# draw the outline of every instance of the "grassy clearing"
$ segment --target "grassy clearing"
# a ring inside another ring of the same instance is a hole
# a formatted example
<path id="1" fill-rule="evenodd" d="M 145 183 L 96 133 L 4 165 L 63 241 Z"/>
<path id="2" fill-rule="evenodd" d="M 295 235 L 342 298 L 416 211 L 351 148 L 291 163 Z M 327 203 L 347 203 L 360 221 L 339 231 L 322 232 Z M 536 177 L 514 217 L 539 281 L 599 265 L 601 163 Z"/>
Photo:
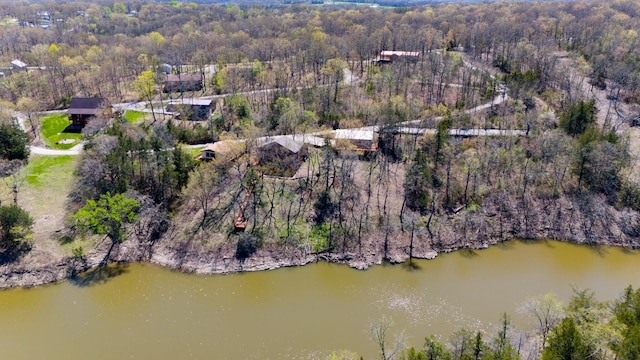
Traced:
<path id="1" fill-rule="evenodd" d="M 64 150 L 69 149 L 78 144 L 81 138 L 81 133 L 63 132 L 71 123 L 66 114 L 55 114 L 53 115 L 46 116 L 41 119 L 41 136 L 46 145 L 52 148 Z"/>
<path id="2" fill-rule="evenodd" d="M 66 207 L 67 195 L 72 188 L 74 177 L 74 170 L 79 157 L 75 156 L 39 156 L 35 155 L 29 158 L 29 164 L 16 174 L 16 178 L 19 185 L 18 204 L 28 211 L 34 222 L 34 250 L 31 254 L 56 254 L 60 256 L 64 254 L 70 254 L 71 248 L 79 245 L 68 244 L 68 249 L 60 247 L 58 231 L 64 227 L 64 218 L 67 212 Z M 9 177 L 0 182 L 0 198 L 3 204 L 13 201 L 12 192 L 13 178 Z"/>
<path id="3" fill-rule="evenodd" d="M 191 148 L 183 147 L 183 150 L 194 157 L 200 155 L 201 150 L 206 146 L 203 146 L 199 147 Z"/>
<path id="4" fill-rule="evenodd" d="M 29 164 L 17 174 L 17 178 L 20 185 L 19 189 L 18 200 L 19 204 L 27 209 L 37 221 L 37 217 L 45 215 L 60 216 L 64 213 L 64 205 L 66 201 L 67 195 L 72 186 L 73 174 L 78 156 L 32 156 L 29 160 Z M 3 189 L 2 194 L 3 201 L 7 199 L 6 195 L 10 196 L 12 181 L 9 177 L 1 185 Z"/>
<path id="5" fill-rule="evenodd" d="M 128 123 L 133 124 L 139 124 L 144 123 L 144 122 L 147 118 L 149 115 L 148 113 L 132 110 L 127 110 L 123 115 L 124 118 Z"/>
<path id="6" fill-rule="evenodd" d="M 74 167 L 75 156 L 41 156 L 37 157 L 32 157 L 28 165 L 23 171 L 26 183 L 30 185 L 36 190 L 45 186 L 49 189 L 54 188 L 61 184 L 60 179 L 66 179 L 71 177 Z"/>

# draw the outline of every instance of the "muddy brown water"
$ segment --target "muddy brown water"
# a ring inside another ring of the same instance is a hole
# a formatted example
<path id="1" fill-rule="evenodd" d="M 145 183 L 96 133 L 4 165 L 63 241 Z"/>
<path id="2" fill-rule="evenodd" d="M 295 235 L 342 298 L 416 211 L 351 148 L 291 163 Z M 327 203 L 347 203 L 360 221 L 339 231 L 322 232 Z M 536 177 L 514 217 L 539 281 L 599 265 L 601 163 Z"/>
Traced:
<path id="1" fill-rule="evenodd" d="M 347 349 L 370 359 L 376 358 L 376 347 L 370 339 L 370 324 L 384 316 L 393 321 L 392 334 L 404 332 L 408 344 L 420 346 L 425 336 L 436 333 L 443 340 L 460 327 L 493 331 L 501 312 L 507 311 L 521 329 L 533 324 L 517 312 L 518 305 L 531 296 L 554 291 L 564 302 L 570 298 L 572 286 L 593 289 L 601 300 L 616 299 L 627 285 L 640 286 L 640 253 L 605 247 L 597 250 L 558 242 L 510 242 L 479 251 L 464 251 L 439 255 L 435 260 L 417 261 L 415 268 L 399 265 L 375 266 L 366 271 L 354 270 L 342 265 L 319 263 L 301 267 L 262 272 L 212 276 L 201 276 L 174 272 L 147 264 L 133 264 L 106 274 L 33 289 L 14 289 L 0 292 L 0 358 L 9 359 L 297 359 L 324 358 L 331 352 Z"/>

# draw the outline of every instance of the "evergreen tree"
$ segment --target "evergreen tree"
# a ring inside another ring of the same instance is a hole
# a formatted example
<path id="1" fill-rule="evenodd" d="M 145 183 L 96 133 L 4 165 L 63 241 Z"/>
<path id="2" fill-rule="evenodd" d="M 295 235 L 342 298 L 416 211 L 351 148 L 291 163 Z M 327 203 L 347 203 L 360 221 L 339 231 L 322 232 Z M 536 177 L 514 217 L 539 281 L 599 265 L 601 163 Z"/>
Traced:
<path id="1" fill-rule="evenodd" d="M 552 331 L 548 340 L 548 345 L 543 351 L 542 360 L 582 360 L 591 359 L 594 352 L 591 346 L 586 344 L 575 323 L 574 319 L 569 317 L 563 319 Z"/>

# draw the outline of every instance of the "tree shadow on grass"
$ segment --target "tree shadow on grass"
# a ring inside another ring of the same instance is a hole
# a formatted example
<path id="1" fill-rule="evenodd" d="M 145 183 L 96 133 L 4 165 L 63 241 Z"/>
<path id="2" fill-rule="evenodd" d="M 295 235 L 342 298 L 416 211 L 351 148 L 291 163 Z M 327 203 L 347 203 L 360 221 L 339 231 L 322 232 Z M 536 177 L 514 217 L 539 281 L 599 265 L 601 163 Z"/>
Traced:
<path id="1" fill-rule="evenodd" d="M 79 287 L 89 287 L 106 283 L 113 278 L 119 276 L 128 272 L 128 264 L 112 264 L 110 265 L 103 265 L 80 274 L 73 276 L 69 279 L 72 284 Z"/>
<path id="2" fill-rule="evenodd" d="M 61 132 L 64 133 L 81 133 L 84 126 L 78 125 L 70 124 Z"/>

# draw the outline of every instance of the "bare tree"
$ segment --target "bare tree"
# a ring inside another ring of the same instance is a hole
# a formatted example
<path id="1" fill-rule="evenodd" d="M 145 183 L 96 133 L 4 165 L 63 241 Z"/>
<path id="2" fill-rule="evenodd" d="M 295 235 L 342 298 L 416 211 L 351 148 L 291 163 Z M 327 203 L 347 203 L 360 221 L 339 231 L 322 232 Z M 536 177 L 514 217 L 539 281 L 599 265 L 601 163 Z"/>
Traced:
<path id="1" fill-rule="evenodd" d="M 389 319 L 383 316 L 378 322 L 372 323 L 371 326 L 371 332 L 372 340 L 377 344 L 380 349 L 380 356 L 382 360 L 391 360 L 396 358 L 396 356 L 404 346 L 404 336 L 401 334 L 393 339 L 393 342 L 390 338 L 390 333 L 394 323 Z"/>
<path id="2" fill-rule="evenodd" d="M 562 304 L 553 293 L 547 293 L 542 295 L 530 298 L 521 307 L 521 311 L 535 319 L 536 321 L 539 334 L 542 338 L 541 348 L 544 348 L 549 332 L 560 322 L 564 315 L 564 312 Z"/>

